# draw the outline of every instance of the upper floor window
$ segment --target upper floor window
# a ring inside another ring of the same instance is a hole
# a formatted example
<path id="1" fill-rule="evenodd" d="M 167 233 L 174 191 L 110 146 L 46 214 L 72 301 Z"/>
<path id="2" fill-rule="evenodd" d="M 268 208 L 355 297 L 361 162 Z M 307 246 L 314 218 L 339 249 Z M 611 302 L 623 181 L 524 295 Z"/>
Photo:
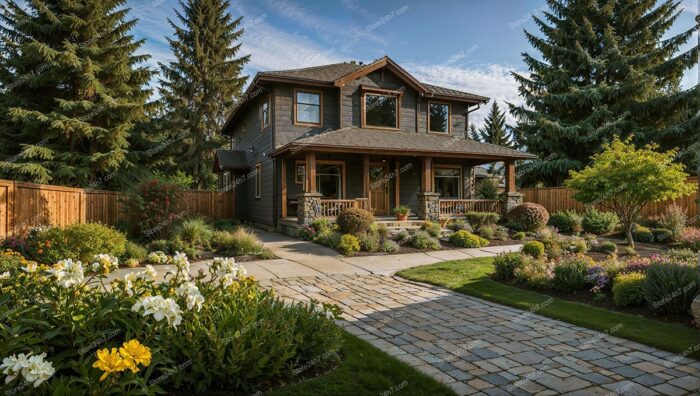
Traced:
<path id="1" fill-rule="evenodd" d="M 364 121 L 365 126 L 371 127 L 390 128 L 398 128 L 398 108 L 397 110 L 398 98 L 394 95 L 390 95 L 367 93 L 364 97 L 365 116 Z"/>
<path id="2" fill-rule="evenodd" d="M 260 107 L 260 117 L 261 129 L 264 129 L 270 125 L 269 103 L 268 100 L 264 101 Z"/>
<path id="3" fill-rule="evenodd" d="M 441 103 L 429 103 L 429 113 L 428 128 L 430 132 L 446 133 L 450 133 L 450 105 Z"/>
<path id="4" fill-rule="evenodd" d="M 295 124 L 308 125 L 322 125 L 322 94 L 318 91 L 295 91 Z"/>

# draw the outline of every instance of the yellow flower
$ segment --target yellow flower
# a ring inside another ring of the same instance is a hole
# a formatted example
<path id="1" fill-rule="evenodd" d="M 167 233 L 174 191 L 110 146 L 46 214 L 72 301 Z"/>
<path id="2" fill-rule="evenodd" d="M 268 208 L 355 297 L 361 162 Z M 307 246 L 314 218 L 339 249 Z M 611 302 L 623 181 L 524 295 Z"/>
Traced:
<path id="1" fill-rule="evenodd" d="M 142 365 L 145 367 L 149 365 L 151 361 L 151 352 L 149 348 L 139 343 L 138 340 L 133 339 L 123 344 L 119 351 L 127 367 L 134 373 L 139 371 L 136 365 Z"/>
<path id="2" fill-rule="evenodd" d="M 111 348 L 111 352 L 106 348 L 97 351 L 97 357 L 98 359 L 93 365 L 94 368 L 98 368 L 103 371 L 100 381 L 102 381 L 110 374 L 114 372 L 121 372 L 127 368 L 124 361 L 120 355 L 116 348 Z"/>

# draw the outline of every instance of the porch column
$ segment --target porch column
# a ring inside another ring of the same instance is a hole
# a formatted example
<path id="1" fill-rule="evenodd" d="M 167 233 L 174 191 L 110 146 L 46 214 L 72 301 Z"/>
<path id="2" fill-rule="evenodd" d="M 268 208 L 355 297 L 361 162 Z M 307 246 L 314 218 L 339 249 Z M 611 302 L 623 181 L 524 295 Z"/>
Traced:
<path id="1" fill-rule="evenodd" d="M 287 159 L 282 157 L 281 162 L 281 202 L 282 200 L 281 217 L 282 219 L 286 219 L 287 215 L 287 178 L 286 165 Z"/>
<path id="2" fill-rule="evenodd" d="M 433 157 L 422 157 L 421 184 L 421 191 L 418 195 L 418 212 L 417 214 L 420 219 L 434 221 L 439 220 L 439 194 L 434 192 L 433 191 Z"/>
<path id="3" fill-rule="evenodd" d="M 304 191 L 303 193 L 298 195 L 298 225 L 307 225 L 317 218 L 321 216 L 321 200 L 322 194 L 317 192 L 316 177 L 316 153 L 312 151 L 307 151 L 306 155 L 305 170 L 306 168 Z"/>
<path id="4" fill-rule="evenodd" d="M 397 207 L 401 205 L 400 198 L 400 161 L 396 159 L 395 164 L 395 181 L 394 185 L 395 189 L 394 193 L 395 197 L 394 202 L 394 207 Z"/>
<path id="5" fill-rule="evenodd" d="M 363 170 L 362 174 L 363 190 L 363 197 L 370 199 L 370 177 L 369 173 L 370 163 L 370 159 L 368 154 L 363 154 Z"/>
<path id="6" fill-rule="evenodd" d="M 505 192 L 502 197 L 501 210 L 504 215 L 508 213 L 514 207 L 523 203 L 523 195 L 516 191 L 516 181 L 515 160 L 505 160 Z"/>

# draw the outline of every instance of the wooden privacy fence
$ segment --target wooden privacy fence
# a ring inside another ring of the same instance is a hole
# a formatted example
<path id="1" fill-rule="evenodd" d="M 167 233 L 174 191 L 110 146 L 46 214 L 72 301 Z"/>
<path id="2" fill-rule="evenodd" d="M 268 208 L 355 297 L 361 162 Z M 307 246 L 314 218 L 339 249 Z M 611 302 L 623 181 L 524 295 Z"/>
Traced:
<path id="1" fill-rule="evenodd" d="M 558 211 L 571 210 L 575 210 L 581 212 L 585 210 L 585 206 L 579 202 L 573 199 L 573 191 L 562 187 L 554 188 L 525 188 L 517 190 L 524 195 L 524 202 L 531 202 L 539 204 L 543 206 L 551 213 Z M 687 209 L 688 216 L 692 219 L 697 219 L 698 213 L 698 206 L 697 202 L 698 196 L 697 191 L 688 196 L 672 201 L 664 201 L 647 205 L 644 209 L 641 215 L 644 218 L 655 216 L 662 214 L 670 204 L 675 203 Z M 697 177 L 688 178 L 687 182 L 692 184 L 697 185 Z"/>
<path id="2" fill-rule="evenodd" d="M 97 222 L 109 225 L 114 225 L 121 220 L 129 217 L 120 201 L 125 195 L 119 192 L 99 190 L 91 190 L 4 180 L 0 179 L 0 237 L 14 235 L 34 226 L 41 225 L 67 226 L 74 223 Z M 183 192 L 176 205 L 176 212 L 185 212 L 186 216 L 202 216 L 211 220 L 233 218 L 234 214 L 234 191 L 227 192 L 187 190 Z"/>

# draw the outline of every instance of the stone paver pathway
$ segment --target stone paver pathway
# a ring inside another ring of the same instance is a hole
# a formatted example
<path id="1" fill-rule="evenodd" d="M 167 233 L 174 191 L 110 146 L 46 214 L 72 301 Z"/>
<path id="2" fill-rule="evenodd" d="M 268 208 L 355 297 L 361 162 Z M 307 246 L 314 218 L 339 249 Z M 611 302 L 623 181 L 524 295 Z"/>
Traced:
<path id="1" fill-rule="evenodd" d="M 261 282 L 265 287 L 274 287 L 279 295 L 285 298 L 305 301 L 311 298 L 341 305 L 347 320 L 339 322 L 346 330 L 427 374 L 447 384 L 459 394 L 496 395 L 656 395 L 674 395 L 697 394 L 700 389 L 700 362 L 637 343 L 614 337 L 615 328 L 609 329 L 608 334 L 586 329 L 524 311 L 503 306 L 443 289 L 379 275 L 333 275 L 329 276 L 267 279 Z"/>

